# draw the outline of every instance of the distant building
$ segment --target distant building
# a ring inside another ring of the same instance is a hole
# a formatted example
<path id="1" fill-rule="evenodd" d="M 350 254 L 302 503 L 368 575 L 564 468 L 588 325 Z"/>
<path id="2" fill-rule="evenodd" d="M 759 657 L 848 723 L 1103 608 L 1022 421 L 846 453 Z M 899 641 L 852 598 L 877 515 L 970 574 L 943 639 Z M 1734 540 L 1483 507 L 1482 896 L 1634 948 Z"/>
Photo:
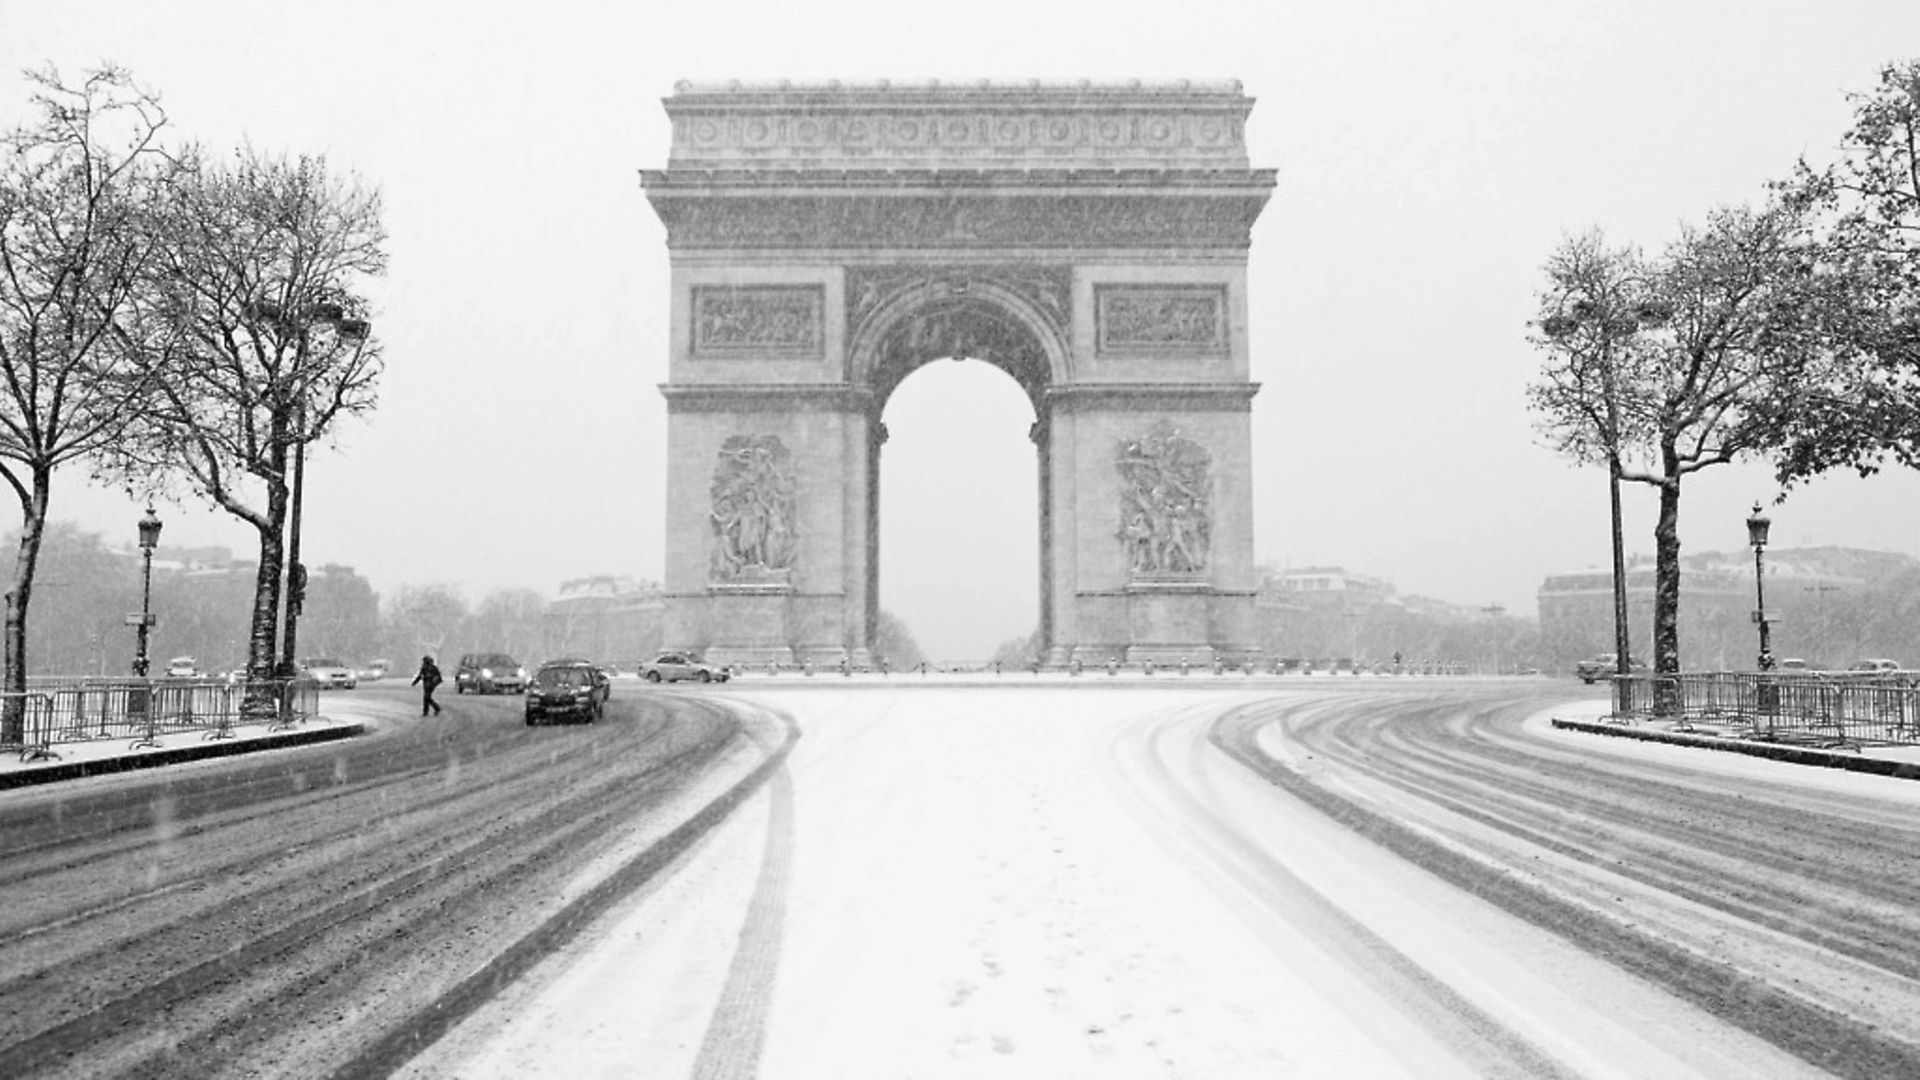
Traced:
<path id="1" fill-rule="evenodd" d="M 545 616 L 549 656 L 576 656 L 625 665 L 650 657 L 661 648 L 664 597 L 658 584 L 615 575 L 595 575 L 562 582 L 555 596 L 548 603 Z"/>
<path id="2" fill-rule="evenodd" d="M 1261 593 L 1292 603 L 1311 608 L 1354 607 L 1388 602 L 1394 595 L 1394 586 L 1385 579 L 1350 573 L 1337 566 L 1289 568 L 1267 578 Z"/>
<path id="3" fill-rule="evenodd" d="M 1883 581 L 1920 569 L 1920 562 L 1902 554 L 1835 547 L 1767 550 L 1765 592 L 1773 652 L 1777 658 L 1800 657 L 1815 666 L 1843 666 L 1865 651 L 1899 652 L 1899 647 L 1876 630 L 1873 612 Z M 1758 634 L 1754 621 L 1756 594 L 1752 552 L 1710 552 L 1682 557 L 1679 632 L 1682 670 L 1751 670 L 1758 655 Z M 1548 575 L 1537 594 L 1543 652 L 1550 670 L 1567 670 L 1581 659 L 1614 650 L 1612 576 L 1609 569 L 1596 568 Z M 1628 622 L 1632 649 L 1637 658 L 1652 663 L 1652 623 L 1655 568 L 1651 558 L 1635 557 L 1627 567 Z"/>
<path id="4" fill-rule="evenodd" d="M 1255 599 L 1256 622 L 1262 651 L 1271 658 L 1310 660 L 1319 663 L 1350 659 L 1366 664 L 1389 665 L 1397 653 L 1407 665 L 1445 665 L 1456 670 L 1504 671 L 1523 670 L 1536 664 L 1533 628 L 1526 619 L 1509 618 L 1498 605 L 1476 606 L 1414 595 L 1401 596 L 1389 580 L 1348 571 L 1340 566 L 1309 566 L 1268 572 Z"/>

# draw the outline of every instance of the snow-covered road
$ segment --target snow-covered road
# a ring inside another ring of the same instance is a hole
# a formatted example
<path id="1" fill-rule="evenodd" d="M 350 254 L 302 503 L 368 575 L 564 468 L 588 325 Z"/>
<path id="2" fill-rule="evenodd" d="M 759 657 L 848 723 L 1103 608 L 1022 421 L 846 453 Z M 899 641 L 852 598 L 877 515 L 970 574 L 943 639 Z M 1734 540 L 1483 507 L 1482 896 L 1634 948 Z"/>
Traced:
<path id="1" fill-rule="evenodd" d="M 1640 979 L 1400 859 L 1278 789 L 1208 742 L 1209 727 L 1222 713 L 1273 691 L 1152 687 L 823 688 L 734 693 L 767 711 L 767 745 L 778 738 L 775 715 L 792 716 L 804 733 L 781 774 L 674 871 L 504 993 L 407 1066 L 406 1075 L 837 1078 L 1094 1077 L 1796 1076 L 1825 1074 Z"/>

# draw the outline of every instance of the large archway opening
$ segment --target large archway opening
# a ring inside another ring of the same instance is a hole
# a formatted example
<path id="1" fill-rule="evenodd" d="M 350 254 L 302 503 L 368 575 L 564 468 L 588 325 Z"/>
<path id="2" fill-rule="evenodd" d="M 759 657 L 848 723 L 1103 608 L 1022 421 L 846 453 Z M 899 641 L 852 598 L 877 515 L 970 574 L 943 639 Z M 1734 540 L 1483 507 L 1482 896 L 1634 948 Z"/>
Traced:
<path id="1" fill-rule="evenodd" d="M 1005 370 L 980 360 L 939 361 L 916 368 L 888 397 L 881 417 L 889 434 L 879 458 L 879 609 L 902 620 L 929 661 L 980 662 L 990 658 L 999 645 L 1034 634 L 1040 625 L 1039 457 L 1030 433 L 1037 417 L 1028 394 Z"/>

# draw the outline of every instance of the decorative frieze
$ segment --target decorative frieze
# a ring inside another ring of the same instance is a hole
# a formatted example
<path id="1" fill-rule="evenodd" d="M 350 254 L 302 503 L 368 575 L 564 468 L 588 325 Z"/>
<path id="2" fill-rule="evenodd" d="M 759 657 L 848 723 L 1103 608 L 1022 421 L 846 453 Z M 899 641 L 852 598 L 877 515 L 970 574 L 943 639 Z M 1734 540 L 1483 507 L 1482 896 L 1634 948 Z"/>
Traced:
<path id="1" fill-rule="evenodd" d="M 823 349 L 824 289 L 817 285 L 792 286 L 695 286 L 692 291 L 692 355 L 696 358 L 783 358 L 818 359 Z"/>
<path id="2" fill-rule="evenodd" d="M 1223 358 L 1228 355 L 1227 298 L 1225 285 L 1102 285 L 1095 288 L 1096 350 L 1100 355 Z"/>
<path id="3" fill-rule="evenodd" d="M 931 195 L 892 193 L 725 194 L 649 183 L 649 197 L 667 230 L 669 248 L 835 248 L 908 247 L 929 249 L 1033 247 L 1247 248 L 1250 229 L 1266 200 L 1271 185 L 1250 186 L 1241 194 L 1190 195 L 1175 193 L 1012 194 L 1006 191 Z"/>
<path id="4" fill-rule="evenodd" d="M 920 289 L 928 299 L 961 298 L 977 292 L 981 286 L 996 287 L 1015 294 L 1032 305 L 1060 331 L 1070 325 L 1072 282 L 1071 270 L 1063 266 L 1014 264 L 990 266 L 854 266 L 846 270 L 847 327 L 855 334 L 866 319 L 898 295 Z"/>
<path id="5" fill-rule="evenodd" d="M 712 530 L 711 575 L 715 584 L 779 584 L 787 582 L 796 550 L 795 519 L 795 489 L 790 452 L 776 434 L 730 436 L 719 451 L 711 488 L 710 522 Z"/>
<path id="6" fill-rule="evenodd" d="M 1120 525 L 1115 535 L 1121 541 L 1131 576 L 1137 579 L 1165 581 L 1204 574 L 1208 566 L 1211 526 L 1211 458 L 1206 449 L 1163 420 L 1139 437 L 1120 441 L 1115 464 L 1120 476 Z"/>
<path id="7" fill-rule="evenodd" d="M 1244 123 L 1253 103 L 1236 83 L 1188 84 L 1051 86 L 840 86 L 682 87 L 664 103 L 673 125 L 672 165 L 693 168 L 751 167 L 762 162 L 809 162 L 876 167 L 1015 162 L 1028 167 L 1143 164 L 1201 167 L 1245 167 Z"/>

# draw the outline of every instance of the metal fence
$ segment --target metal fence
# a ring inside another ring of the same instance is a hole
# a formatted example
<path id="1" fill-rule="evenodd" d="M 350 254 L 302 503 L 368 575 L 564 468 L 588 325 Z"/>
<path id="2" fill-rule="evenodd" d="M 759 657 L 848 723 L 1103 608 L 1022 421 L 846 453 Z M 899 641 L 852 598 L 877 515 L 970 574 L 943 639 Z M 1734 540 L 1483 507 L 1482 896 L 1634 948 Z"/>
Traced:
<path id="1" fill-rule="evenodd" d="M 1612 681 L 1613 717 L 1619 720 L 1664 720 L 1686 726 L 1697 723 L 1730 725 L 1749 738 L 1842 746 L 1879 745 L 1920 745 L 1920 673 L 1820 674 L 1696 673 L 1692 674 L 1614 676 Z"/>
<path id="2" fill-rule="evenodd" d="M 270 679 L 266 680 L 94 678 L 30 677 L 27 692 L 0 694 L 0 712 L 18 712 L 24 732 L 23 744 L 15 748 L 27 759 L 56 757 L 55 745 L 104 740 L 128 740 L 131 748 L 158 747 L 164 737 L 193 733 L 203 739 L 229 738 L 238 724 L 265 724 L 269 730 L 288 728 L 317 715 L 318 684 L 306 679 Z"/>

